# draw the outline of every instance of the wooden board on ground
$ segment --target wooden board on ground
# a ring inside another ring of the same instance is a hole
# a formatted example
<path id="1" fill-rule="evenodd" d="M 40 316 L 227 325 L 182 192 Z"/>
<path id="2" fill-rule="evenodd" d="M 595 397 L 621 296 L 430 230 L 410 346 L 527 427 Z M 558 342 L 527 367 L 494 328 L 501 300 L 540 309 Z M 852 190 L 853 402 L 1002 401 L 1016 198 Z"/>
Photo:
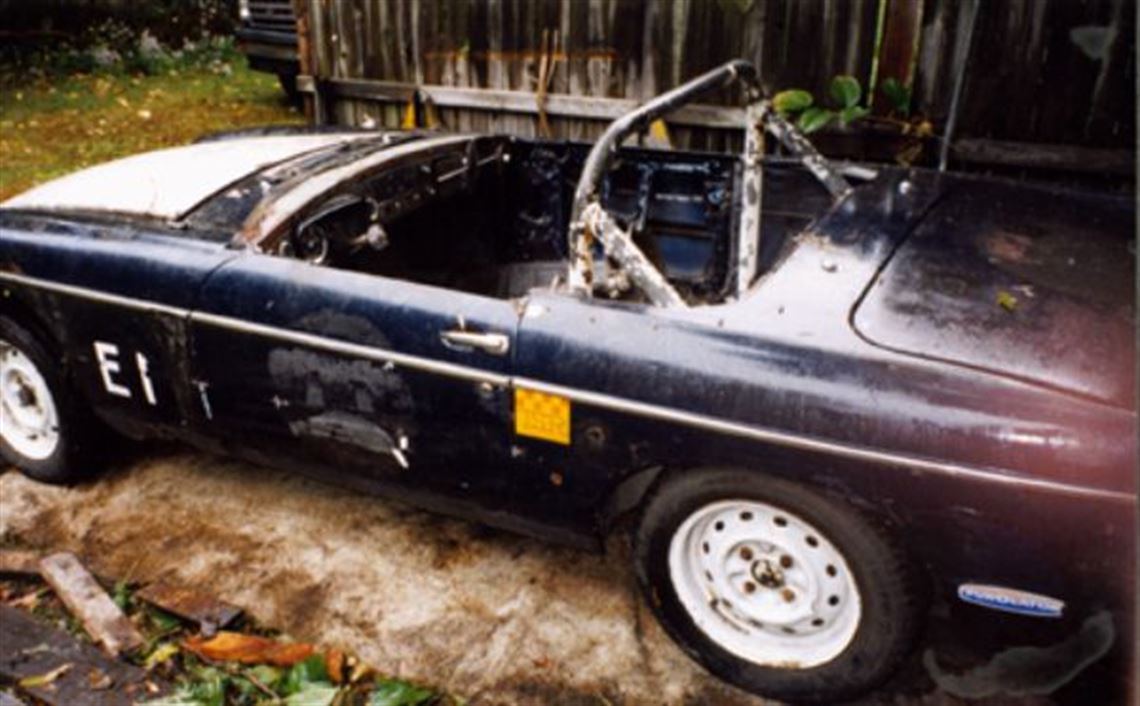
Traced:
<path id="1" fill-rule="evenodd" d="M 0 681 L 34 683 L 39 677 L 46 683 L 23 688 L 25 692 L 52 706 L 132 706 L 136 700 L 142 700 L 166 690 L 166 685 L 152 679 L 153 692 L 147 685 L 148 677 L 143 669 L 108 658 L 96 649 L 59 630 L 52 628 L 20 610 L 0 604 Z M 54 679 L 42 679 L 46 675 L 54 675 Z"/>
<path id="2" fill-rule="evenodd" d="M 197 622 L 204 633 L 211 634 L 220 628 L 224 628 L 235 620 L 243 612 L 240 608 L 187 588 L 173 586 L 162 582 L 158 582 L 147 586 L 136 594 L 137 597 L 155 606 L 182 618 Z"/>
<path id="3" fill-rule="evenodd" d="M 51 586 L 73 615 L 78 618 L 90 636 L 110 654 L 116 656 L 136 650 L 144 644 L 143 638 L 94 578 L 73 554 L 64 552 L 44 558 L 40 563 L 40 571 L 45 581 Z"/>
<path id="4" fill-rule="evenodd" d="M 0 575 L 9 575 L 34 576 L 39 574 L 39 567 L 40 555 L 35 551 L 16 549 L 0 549 Z"/>

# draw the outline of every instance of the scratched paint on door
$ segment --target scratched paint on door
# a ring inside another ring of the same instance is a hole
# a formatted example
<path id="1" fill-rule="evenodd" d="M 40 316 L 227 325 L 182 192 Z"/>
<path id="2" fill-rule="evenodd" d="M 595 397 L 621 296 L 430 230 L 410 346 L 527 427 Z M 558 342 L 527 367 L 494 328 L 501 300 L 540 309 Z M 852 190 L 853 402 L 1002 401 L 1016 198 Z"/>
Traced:
<path id="1" fill-rule="evenodd" d="M 515 431 L 517 435 L 540 439 L 564 445 L 570 445 L 570 425 L 571 405 L 569 399 L 559 396 L 522 388 L 515 388 Z"/>

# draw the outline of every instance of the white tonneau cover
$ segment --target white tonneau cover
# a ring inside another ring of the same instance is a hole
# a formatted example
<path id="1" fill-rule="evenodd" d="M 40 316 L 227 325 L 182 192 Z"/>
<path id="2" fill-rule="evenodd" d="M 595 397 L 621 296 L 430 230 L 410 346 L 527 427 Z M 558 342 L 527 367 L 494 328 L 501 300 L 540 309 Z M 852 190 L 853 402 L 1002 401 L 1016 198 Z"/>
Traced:
<path id="1" fill-rule="evenodd" d="M 120 213 L 172 220 L 180 219 L 204 200 L 245 176 L 298 155 L 338 143 L 377 136 L 369 133 L 342 133 L 336 134 L 236 138 L 153 151 L 105 163 L 44 184 L 0 203 L 0 207 L 59 210 L 76 210 Z"/>

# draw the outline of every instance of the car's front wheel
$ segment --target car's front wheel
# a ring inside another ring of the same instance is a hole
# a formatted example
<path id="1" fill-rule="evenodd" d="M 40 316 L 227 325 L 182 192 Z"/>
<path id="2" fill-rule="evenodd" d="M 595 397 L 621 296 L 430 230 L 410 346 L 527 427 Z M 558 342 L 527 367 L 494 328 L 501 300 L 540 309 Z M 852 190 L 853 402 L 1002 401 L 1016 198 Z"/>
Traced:
<path id="1" fill-rule="evenodd" d="M 737 470 L 706 470 L 681 474 L 665 482 L 646 505 L 637 533 L 635 552 L 640 582 L 654 611 L 676 641 L 715 674 L 752 692 L 789 701 L 828 702 L 852 697 L 885 680 L 906 653 L 919 623 L 919 592 L 902 552 L 853 508 L 781 479 Z"/>
<path id="2" fill-rule="evenodd" d="M 77 480 L 94 467 L 97 457 L 94 446 L 88 443 L 92 423 L 67 394 L 58 367 L 46 350 L 25 328 L 8 318 L 0 316 L 0 456 L 32 478 L 51 483 L 65 483 Z"/>

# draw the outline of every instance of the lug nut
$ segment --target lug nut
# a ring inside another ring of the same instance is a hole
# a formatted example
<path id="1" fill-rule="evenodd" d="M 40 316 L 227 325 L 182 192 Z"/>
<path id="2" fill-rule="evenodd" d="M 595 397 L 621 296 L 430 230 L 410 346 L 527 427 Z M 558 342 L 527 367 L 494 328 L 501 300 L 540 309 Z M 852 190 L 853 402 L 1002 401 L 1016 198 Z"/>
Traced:
<path id="1" fill-rule="evenodd" d="M 743 547 L 740 552 L 741 558 L 746 561 L 751 561 L 753 557 L 753 553 L 751 549 L 747 547 Z"/>
<path id="2" fill-rule="evenodd" d="M 793 564 L 793 560 L 790 556 L 785 554 L 780 557 L 780 563 L 781 567 L 786 569 L 791 568 Z"/>
<path id="3" fill-rule="evenodd" d="M 754 593 L 756 589 L 756 585 L 753 582 L 749 581 L 744 584 L 744 588 L 745 592 L 749 594 Z"/>
<path id="4" fill-rule="evenodd" d="M 795 593 L 790 589 L 786 588 L 781 591 L 781 595 L 785 601 L 790 603 L 795 600 Z"/>

